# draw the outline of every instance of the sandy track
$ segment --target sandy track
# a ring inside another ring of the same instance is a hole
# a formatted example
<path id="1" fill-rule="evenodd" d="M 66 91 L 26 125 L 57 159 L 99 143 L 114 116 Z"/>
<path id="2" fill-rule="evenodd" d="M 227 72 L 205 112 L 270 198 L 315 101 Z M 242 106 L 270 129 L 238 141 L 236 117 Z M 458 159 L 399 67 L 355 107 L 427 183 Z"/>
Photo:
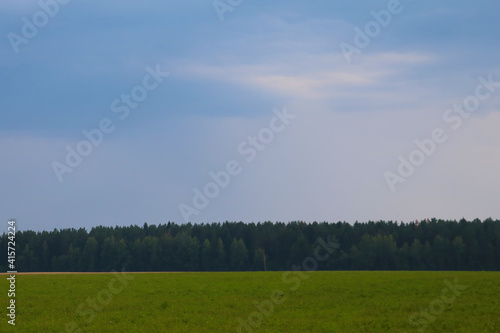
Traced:
<path id="1" fill-rule="evenodd" d="M 117 271 L 117 272 L 112 273 L 114 272 L 29 272 L 7 273 L 0 273 L 0 275 L 59 275 L 80 274 L 107 274 L 122 273 L 122 272 Z M 123 273 L 136 274 L 146 274 L 151 273 L 155 274 L 186 273 L 200 273 L 198 272 L 131 272 L 125 271 L 127 272 L 123 272 Z"/>

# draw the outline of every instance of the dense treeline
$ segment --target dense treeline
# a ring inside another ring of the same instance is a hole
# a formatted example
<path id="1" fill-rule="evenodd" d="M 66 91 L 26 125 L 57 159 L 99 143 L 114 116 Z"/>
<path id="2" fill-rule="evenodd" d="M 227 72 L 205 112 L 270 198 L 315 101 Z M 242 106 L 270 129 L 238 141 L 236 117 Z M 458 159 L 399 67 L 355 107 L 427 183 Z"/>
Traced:
<path id="1" fill-rule="evenodd" d="M 433 219 L 408 223 L 380 222 L 356 223 L 352 225 L 345 222 L 331 223 L 249 223 L 178 224 L 172 223 L 167 224 L 120 227 L 93 227 L 89 233 L 84 228 L 55 230 L 50 232 L 18 231 L 15 239 L 17 252 L 16 267 L 19 272 L 38 271 L 104 271 L 118 270 L 135 271 L 215 271 L 240 270 L 290 270 L 293 265 L 300 265 L 304 259 L 312 256 L 322 240 L 339 243 L 339 247 L 324 260 L 318 262 L 320 270 L 500 270 L 500 220 L 446 221 Z M 8 236 L 4 233 L 0 240 L 1 248 L 7 250 Z M 0 267 L 0 271 L 6 272 L 8 263 L 6 256 Z"/>

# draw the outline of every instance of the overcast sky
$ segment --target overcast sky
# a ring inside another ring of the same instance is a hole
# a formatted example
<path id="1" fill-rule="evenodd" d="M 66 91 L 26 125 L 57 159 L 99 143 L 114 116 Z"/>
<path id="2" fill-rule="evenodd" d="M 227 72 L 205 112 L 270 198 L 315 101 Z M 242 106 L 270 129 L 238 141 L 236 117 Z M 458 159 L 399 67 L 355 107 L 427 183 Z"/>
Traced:
<path id="1" fill-rule="evenodd" d="M 1 0 L 0 13 L 0 221 L 16 218 L 20 229 L 46 230 L 110 225 L 239 221 L 358 221 L 379 220 L 408 221 L 433 217 L 447 219 L 500 217 L 500 20 L 500 4 L 497 0 L 414 1 L 281 1 L 144 0 L 140 2 L 100 1 Z"/>

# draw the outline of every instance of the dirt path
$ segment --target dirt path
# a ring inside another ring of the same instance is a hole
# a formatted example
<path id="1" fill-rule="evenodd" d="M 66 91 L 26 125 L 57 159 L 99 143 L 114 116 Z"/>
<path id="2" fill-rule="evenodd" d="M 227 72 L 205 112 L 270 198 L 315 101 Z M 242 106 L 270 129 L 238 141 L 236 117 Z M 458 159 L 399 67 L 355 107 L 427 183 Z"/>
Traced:
<path id="1" fill-rule="evenodd" d="M 78 274 L 113 274 L 113 272 L 19 272 L 17 273 L 0 273 L 0 275 L 52 275 L 57 274 L 57 275 Z M 156 274 L 161 274 L 182 273 L 200 273 L 198 272 L 129 272 L 127 271 L 123 273 L 143 274 L 147 274 L 149 273 Z"/>

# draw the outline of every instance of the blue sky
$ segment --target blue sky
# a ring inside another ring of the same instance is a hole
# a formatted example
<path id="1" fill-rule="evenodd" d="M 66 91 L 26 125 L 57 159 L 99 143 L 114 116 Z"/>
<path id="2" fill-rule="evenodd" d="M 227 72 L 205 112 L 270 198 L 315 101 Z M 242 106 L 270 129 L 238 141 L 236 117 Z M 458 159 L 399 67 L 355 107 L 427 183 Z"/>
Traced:
<path id="1" fill-rule="evenodd" d="M 500 167 L 500 83 L 499 45 L 500 38 L 499 5 L 497 1 L 369 1 L 245 1 L 224 13 L 222 22 L 211 0 L 122 2 L 118 1 L 4 1 L 0 5 L 0 119 L 0 219 L 17 218 L 20 229 L 49 230 L 54 228 L 175 222 L 262 221 L 325 221 L 410 220 L 434 217 L 447 219 L 500 217 Z M 58 177 L 54 169 L 54 162 L 66 165 L 67 146 L 74 149 L 86 138 L 81 131 L 96 129 L 103 119 L 109 119 L 114 127 L 71 172 Z M 414 140 L 426 141 L 438 127 L 448 136 L 407 178 L 397 174 L 401 156 L 407 160 L 418 147 Z M 495 83 L 488 95 L 454 130 L 444 118 L 447 110 L 474 95 L 481 78 Z M 111 106 L 113 102 L 142 89 L 148 68 L 168 73 L 124 119 Z M 193 204 L 197 191 L 214 181 L 210 174 L 225 170 L 232 160 L 242 169 L 224 187 L 220 186 L 214 198 L 205 198 L 199 210 Z M 282 131 L 276 132 L 250 162 L 238 147 L 251 148 L 250 138 L 266 134 L 277 113 L 293 115 Z M 340 46 L 343 42 L 355 46 L 355 26 L 365 33 L 370 23 L 377 28 L 370 41 L 347 61 Z M 387 11 L 392 4 L 400 9 L 384 27 L 370 13 Z M 44 19 L 34 37 L 23 36 L 23 25 Z M 390 186 L 386 173 L 405 179 Z M 17 45 L 11 41 L 13 34 L 25 40 Z M 54 11 L 52 16 L 44 14 L 42 6 Z M 179 205 L 193 208 L 183 214 Z"/>

